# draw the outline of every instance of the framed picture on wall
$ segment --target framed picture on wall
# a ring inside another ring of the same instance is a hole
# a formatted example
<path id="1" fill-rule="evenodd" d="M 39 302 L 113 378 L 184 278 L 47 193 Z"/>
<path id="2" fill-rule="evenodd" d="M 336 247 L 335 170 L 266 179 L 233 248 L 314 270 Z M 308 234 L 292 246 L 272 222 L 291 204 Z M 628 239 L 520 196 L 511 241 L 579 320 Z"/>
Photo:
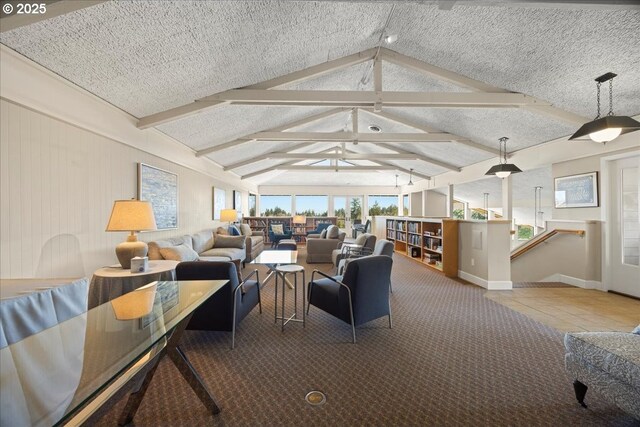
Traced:
<path id="1" fill-rule="evenodd" d="M 242 195 L 241 191 L 239 191 L 233 190 L 233 209 L 235 209 L 238 214 L 239 217 L 243 216 L 242 215 Z"/>
<path id="2" fill-rule="evenodd" d="M 212 220 L 219 220 L 221 211 L 226 208 L 226 194 L 225 190 L 216 187 L 212 187 Z"/>
<path id="3" fill-rule="evenodd" d="M 598 172 L 587 173 L 555 178 L 554 182 L 555 200 L 555 208 L 570 208 L 599 207 L 598 192 Z"/>
<path id="4" fill-rule="evenodd" d="M 138 200 L 149 201 L 152 205 L 156 223 L 158 230 L 167 229 L 174 229 L 178 227 L 178 178 L 177 174 L 164 170 L 142 163 L 138 163 Z"/>

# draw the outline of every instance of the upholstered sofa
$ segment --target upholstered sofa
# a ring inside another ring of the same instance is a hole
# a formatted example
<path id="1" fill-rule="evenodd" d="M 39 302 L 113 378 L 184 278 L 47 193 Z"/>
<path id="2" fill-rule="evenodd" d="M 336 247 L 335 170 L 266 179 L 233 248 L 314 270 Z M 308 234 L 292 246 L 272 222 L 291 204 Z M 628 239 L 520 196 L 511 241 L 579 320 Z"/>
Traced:
<path id="1" fill-rule="evenodd" d="M 224 261 L 240 260 L 244 263 L 247 255 L 247 240 L 251 241 L 250 236 L 239 236 L 221 235 L 213 232 L 215 230 L 204 230 L 197 233 L 154 241 L 148 243 L 148 256 L 150 260 L 155 260 L 170 259 L 178 261 L 193 261 L 197 260 Z"/>
<path id="2" fill-rule="evenodd" d="M 338 249 L 339 245 L 344 241 L 346 234 L 340 231 L 336 225 L 331 225 L 319 235 L 314 234 L 307 236 L 307 254 L 306 263 L 331 263 L 333 250 Z"/>
<path id="3" fill-rule="evenodd" d="M 240 233 L 246 237 L 246 251 L 245 262 L 251 261 L 257 257 L 264 249 L 264 233 L 261 231 L 252 231 L 248 224 L 240 224 Z"/>
<path id="4" fill-rule="evenodd" d="M 588 388 L 592 388 L 623 410 L 640 421 L 640 324 L 632 333 L 616 332 L 589 332 L 569 333 L 565 335 L 564 342 L 567 352 L 565 356 L 565 367 L 569 374 L 574 380 L 574 388 L 577 400 L 582 406 L 586 407 L 584 400 Z"/>

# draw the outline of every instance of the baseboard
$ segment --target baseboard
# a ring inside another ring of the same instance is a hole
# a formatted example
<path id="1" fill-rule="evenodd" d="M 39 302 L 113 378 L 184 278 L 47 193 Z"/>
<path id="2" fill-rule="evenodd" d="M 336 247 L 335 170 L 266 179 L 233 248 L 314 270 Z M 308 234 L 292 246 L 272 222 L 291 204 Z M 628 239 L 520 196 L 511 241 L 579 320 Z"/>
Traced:
<path id="1" fill-rule="evenodd" d="M 557 273 L 540 280 L 540 282 L 559 282 L 586 289 L 595 289 L 602 290 L 602 282 L 598 281 L 581 279 L 566 275 Z"/>
<path id="2" fill-rule="evenodd" d="M 513 288 L 512 281 L 489 281 L 458 269 L 458 277 L 462 279 L 482 287 L 489 290 L 510 290 Z"/>

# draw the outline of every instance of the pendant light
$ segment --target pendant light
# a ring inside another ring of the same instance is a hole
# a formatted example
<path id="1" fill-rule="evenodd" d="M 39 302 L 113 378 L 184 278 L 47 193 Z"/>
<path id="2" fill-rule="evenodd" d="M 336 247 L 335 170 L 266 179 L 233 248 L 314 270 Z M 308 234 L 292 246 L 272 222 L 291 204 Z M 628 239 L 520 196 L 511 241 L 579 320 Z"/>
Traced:
<path id="1" fill-rule="evenodd" d="M 414 185 L 412 181 L 412 176 L 413 168 L 411 168 L 410 171 L 410 179 L 407 185 L 410 186 Z"/>
<path id="2" fill-rule="evenodd" d="M 398 179 L 399 175 L 397 173 L 395 176 L 395 189 L 399 189 L 398 183 Z"/>
<path id="3" fill-rule="evenodd" d="M 613 110 L 613 79 L 617 74 L 610 72 L 596 78 L 597 86 L 597 115 L 594 120 L 585 124 L 569 138 L 569 140 L 580 139 L 588 135 L 593 141 L 604 143 L 611 141 L 620 135 L 640 129 L 640 123 L 632 118 L 625 116 L 615 116 Z M 609 80 L 609 113 L 605 116 L 600 118 L 600 90 L 601 84 Z"/>
<path id="4" fill-rule="evenodd" d="M 511 164 L 507 163 L 507 155 L 506 142 L 508 139 L 507 137 L 503 137 L 499 139 L 500 159 L 500 163 L 492 167 L 487 171 L 485 175 L 495 175 L 500 178 L 507 178 L 510 174 L 522 172 L 515 164 Z"/>

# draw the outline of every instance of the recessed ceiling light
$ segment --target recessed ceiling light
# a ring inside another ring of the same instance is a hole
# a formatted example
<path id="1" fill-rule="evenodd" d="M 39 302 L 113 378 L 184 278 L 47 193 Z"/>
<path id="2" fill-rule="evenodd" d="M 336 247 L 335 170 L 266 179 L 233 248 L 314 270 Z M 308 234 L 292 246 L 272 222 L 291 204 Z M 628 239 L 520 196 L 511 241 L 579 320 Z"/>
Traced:
<path id="1" fill-rule="evenodd" d="M 369 124 L 368 129 L 373 132 L 380 133 L 382 130 L 379 126 L 375 125 L 370 125 Z"/>

